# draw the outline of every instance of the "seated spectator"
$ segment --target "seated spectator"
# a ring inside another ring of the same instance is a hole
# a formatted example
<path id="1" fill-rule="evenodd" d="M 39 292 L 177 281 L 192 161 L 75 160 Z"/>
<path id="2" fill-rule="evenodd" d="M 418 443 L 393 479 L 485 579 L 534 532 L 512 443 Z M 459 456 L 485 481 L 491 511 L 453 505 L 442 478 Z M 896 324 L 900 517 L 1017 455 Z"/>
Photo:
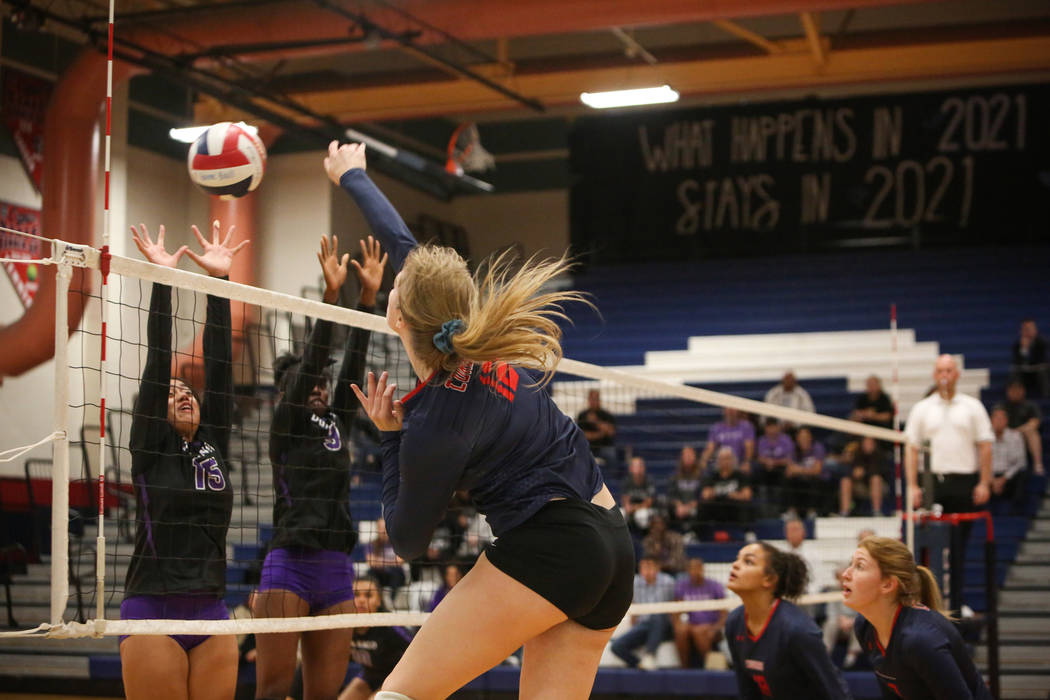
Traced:
<path id="1" fill-rule="evenodd" d="M 379 582 L 381 586 L 388 588 L 392 594 L 405 583 L 405 574 L 402 566 L 403 560 L 396 555 L 387 533 L 384 519 L 381 517 L 376 520 L 376 533 L 372 541 L 365 545 L 365 560 L 368 567 L 367 575 Z"/>
<path id="2" fill-rule="evenodd" d="M 444 598 L 463 577 L 463 572 L 459 565 L 450 563 L 444 567 L 441 586 L 436 590 L 426 608 L 426 612 L 432 612 Z"/>
<path id="3" fill-rule="evenodd" d="M 577 415 L 577 424 L 583 432 L 589 443 L 592 451 L 607 478 L 615 478 L 619 476 L 621 469 L 615 447 L 616 425 L 615 416 L 601 407 L 600 393 L 598 389 L 590 389 L 588 393 L 588 407 Z"/>
<path id="4" fill-rule="evenodd" d="M 628 474 L 621 487 L 621 506 L 626 520 L 630 529 L 635 533 L 641 533 L 647 531 L 656 493 L 656 489 L 648 477 L 644 458 L 635 455 L 629 463 Z"/>
<path id="5" fill-rule="evenodd" d="M 1027 464 L 1023 441 L 1020 433 L 1008 427 L 1008 413 L 1003 407 L 996 407 L 991 413 L 991 421 L 994 437 L 992 444 L 992 458 L 993 470 L 992 493 L 995 500 L 1011 503 L 1023 492 Z"/>
<path id="6" fill-rule="evenodd" d="M 752 510 L 752 491 L 749 477 L 738 469 L 735 454 L 731 448 L 727 446 L 721 448 L 718 453 L 715 471 L 705 478 L 701 487 L 701 512 L 704 520 L 720 522 L 745 522 L 751 520 Z"/>
<path id="7" fill-rule="evenodd" d="M 884 391 L 878 376 L 872 374 L 866 381 L 866 392 L 858 397 L 850 417 L 852 420 L 879 427 L 892 428 L 893 424 L 894 407 L 891 398 Z M 879 448 L 888 451 L 892 449 L 888 443 L 880 443 Z"/>
<path id="8" fill-rule="evenodd" d="M 819 570 L 817 566 L 819 559 L 815 541 L 806 539 L 806 532 L 805 523 L 797 518 L 787 518 L 784 523 L 784 535 L 787 545 L 786 551 L 796 554 L 806 562 L 810 575 L 804 595 L 808 595 L 816 592 L 816 580 Z M 818 615 L 819 603 L 800 606 L 816 619 L 822 616 Z"/>
<path id="9" fill-rule="evenodd" d="M 410 632 L 402 627 L 378 627 L 368 628 L 356 627 L 353 631 L 350 654 L 351 661 L 361 667 L 360 671 L 340 693 L 339 700 L 367 700 L 380 690 L 383 682 L 397 664 L 412 639 Z M 354 599 L 359 613 L 389 612 L 384 608 L 377 581 L 365 577 L 354 582 Z"/>
<path id="10" fill-rule="evenodd" d="M 825 454 L 824 445 L 814 440 L 809 428 L 803 427 L 798 430 L 794 452 L 785 469 L 785 501 L 783 505 L 788 506 L 788 512 L 798 515 L 804 513 L 810 518 L 816 517 L 818 510 L 823 510 L 825 501 L 825 487 L 823 465 Z"/>
<path id="11" fill-rule="evenodd" d="M 721 639 L 724 622 L 728 614 L 728 610 L 695 611 L 671 616 L 674 639 L 682 667 L 689 668 L 695 666 L 692 662 L 694 649 L 702 668 L 706 656 Z M 688 573 L 678 581 L 675 587 L 675 601 L 684 601 L 725 599 L 726 595 L 724 587 L 716 581 L 704 577 L 704 561 L 700 558 L 690 558 L 688 564 Z"/>
<path id="12" fill-rule="evenodd" d="M 702 473 L 701 464 L 694 449 L 690 446 L 684 446 L 680 453 L 675 473 L 670 477 L 666 491 L 668 518 L 668 526 L 677 532 L 686 533 L 693 532 L 697 524 L 699 495 Z"/>
<path id="13" fill-rule="evenodd" d="M 808 392 L 798 384 L 795 374 L 789 370 L 784 374 L 780 383 L 769 390 L 764 397 L 764 402 L 810 412 L 815 412 L 814 404 Z M 786 431 L 793 432 L 797 429 L 798 425 L 790 421 L 784 421 L 783 426 Z"/>
<path id="14" fill-rule="evenodd" d="M 885 452 L 879 448 L 874 438 L 866 437 L 861 440 L 859 449 L 855 451 L 848 476 L 841 476 L 839 484 L 839 515 L 846 516 L 856 512 L 857 501 L 870 501 L 872 513 L 876 515 L 881 514 L 884 489 L 884 476 L 888 469 Z"/>
<path id="15" fill-rule="evenodd" d="M 464 510 L 460 517 L 460 521 L 464 527 L 461 543 L 454 557 L 461 562 L 468 563 L 474 562 L 483 550 L 493 539 L 492 531 L 486 517 L 470 506 Z"/>
<path id="16" fill-rule="evenodd" d="M 754 455 L 755 443 L 755 432 L 753 424 L 748 420 L 744 418 L 739 410 L 731 408 L 723 408 L 723 420 L 712 425 L 708 434 L 708 441 L 700 459 L 701 466 L 706 467 L 719 449 L 727 446 L 732 449 L 740 469 L 745 472 L 749 472 Z"/>
<path id="17" fill-rule="evenodd" d="M 1012 348 L 1012 363 L 1011 368 L 1013 377 L 1021 381 L 1031 396 L 1050 397 L 1050 377 L 1048 377 L 1048 364 L 1047 345 L 1044 339 L 1039 335 L 1036 323 L 1032 318 L 1022 320 L 1019 336 Z"/>
<path id="18" fill-rule="evenodd" d="M 654 512 L 650 519 L 650 526 L 648 534 L 642 539 L 642 551 L 644 557 L 655 559 L 659 564 L 662 571 L 673 575 L 684 571 L 686 561 L 684 544 L 682 535 L 668 528 L 665 517 L 660 512 Z"/>
<path id="19" fill-rule="evenodd" d="M 794 454 L 795 446 L 791 437 L 782 431 L 780 423 L 774 418 L 766 418 L 763 436 L 759 438 L 757 448 L 756 468 L 753 476 L 754 482 L 762 487 L 767 492 L 763 495 L 768 503 L 773 503 L 779 501 L 780 494 L 779 489 L 783 481 L 786 468 Z"/>
<path id="20" fill-rule="evenodd" d="M 1042 442 L 1040 433 L 1041 413 L 1036 403 L 1026 399 L 1026 391 L 1025 386 L 1020 380 L 1013 380 L 1006 387 L 1006 400 L 996 406 L 1005 410 L 1008 418 L 1008 427 L 1019 432 L 1024 438 L 1032 458 L 1033 470 L 1038 474 L 1042 474 L 1044 470 L 1042 459 Z"/>
<path id="21" fill-rule="evenodd" d="M 655 653 L 661 643 L 671 638 L 672 631 L 670 615 L 664 613 L 638 616 L 632 616 L 630 630 L 612 641 L 611 651 L 631 668 L 637 667 L 646 670 L 656 669 Z M 651 603 L 668 602 L 673 600 L 675 584 L 672 576 L 660 572 L 658 560 L 643 556 L 639 563 L 639 572 L 635 577 L 633 603 Z M 640 647 L 645 648 L 641 659 L 634 652 Z"/>
<path id="22" fill-rule="evenodd" d="M 846 651 L 841 667 L 847 669 L 853 667 L 860 656 L 862 649 L 859 641 L 853 633 L 856 611 L 846 606 L 840 598 L 826 603 L 826 617 L 823 628 L 824 643 L 830 657 L 834 658 L 834 650 L 841 644 L 845 645 Z M 835 575 L 838 585 L 831 587 L 827 587 L 827 591 L 841 591 L 841 577 L 845 567 L 836 568 Z"/>

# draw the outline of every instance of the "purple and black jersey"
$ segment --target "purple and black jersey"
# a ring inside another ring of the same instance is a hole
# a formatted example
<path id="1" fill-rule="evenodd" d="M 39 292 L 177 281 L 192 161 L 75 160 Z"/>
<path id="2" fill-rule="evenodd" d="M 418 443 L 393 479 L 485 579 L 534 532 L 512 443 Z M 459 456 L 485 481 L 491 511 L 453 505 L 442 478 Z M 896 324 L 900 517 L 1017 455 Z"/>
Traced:
<path id="1" fill-rule="evenodd" d="M 873 625 L 860 615 L 855 618 L 854 631 L 874 670 L 885 700 L 991 700 L 991 694 L 971 658 L 961 636 L 953 624 L 942 615 L 923 607 L 900 606 L 898 610 L 887 647 L 883 648 Z"/>
<path id="2" fill-rule="evenodd" d="M 206 390 L 200 405 L 200 425 L 193 442 L 186 442 L 166 419 L 171 375 L 171 287 L 154 283 L 147 326 L 148 354 L 136 402 L 130 436 L 130 445 L 137 511 L 135 546 L 126 577 L 125 596 L 201 593 L 223 595 L 225 589 L 226 537 L 233 506 L 233 493 L 224 459 L 228 446 L 233 404 L 231 329 L 229 300 L 208 295 L 207 316 L 203 339 Z"/>
<path id="3" fill-rule="evenodd" d="M 467 490 L 480 513 L 486 516 L 495 536 L 500 536 L 528 519 L 553 497 L 590 501 L 604 484 L 585 437 L 573 421 L 559 410 L 531 371 L 501 363 L 465 364 L 452 374 L 437 372 L 403 399 L 404 415 L 402 431 L 383 433 L 382 449 L 384 518 L 395 551 L 407 561 L 423 554 L 454 490 Z M 395 210 L 362 169 L 345 172 L 339 182 L 353 197 L 390 256 L 396 273 L 416 242 Z"/>
<path id="4" fill-rule="evenodd" d="M 317 320 L 311 333 L 301 363 L 288 370 L 287 389 L 276 408 L 271 428 L 269 450 L 273 472 L 275 533 L 271 547 L 304 547 L 313 549 L 350 552 L 357 540 L 349 508 L 350 464 L 348 437 L 358 403 L 349 384 L 361 381 L 370 331 L 357 327 L 352 328 L 347 340 L 341 369 L 335 385 L 328 411 L 319 416 L 306 405 L 313 386 L 326 381 L 321 377 L 329 358 L 333 324 L 325 320 Z M 371 312 L 374 308 L 361 305 L 358 310 Z"/>
<path id="5" fill-rule="evenodd" d="M 826 651 L 821 632 L 813 620 L 803 611 L 789 601 L 776 600 L 763 630 L 753 638 L 746 626 L 746 615 L 743 605 L 730 612 L 725 625 L 725 635 L 729 646 L 738 683 L 739 697 L 748 700 L 760 700 L 764 698 L 830 700 L 840 700 L 853 698 L 838 669 L 834 667 Z"/>
<path id="6" fill-rule="evenodd" d="M 355 628 L 351 644 L 351 660 L 362 667 L 359 677 L 374 691 L 379 691 L 383 682 L 399 661 L 412 640 L 411 632 L 402 627 Z"/>

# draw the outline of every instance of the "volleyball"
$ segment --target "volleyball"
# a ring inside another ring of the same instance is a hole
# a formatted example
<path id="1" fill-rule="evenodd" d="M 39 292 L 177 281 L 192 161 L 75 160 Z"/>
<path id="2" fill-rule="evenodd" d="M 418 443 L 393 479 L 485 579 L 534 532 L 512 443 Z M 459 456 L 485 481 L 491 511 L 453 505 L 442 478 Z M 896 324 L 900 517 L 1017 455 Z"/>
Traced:
<path id="1" fill-rule="evenodd" d="M 257 188 L 265 174 L 266 150 L 261 140 L 242 123 L 220 122 L 209 127 L 194 141 L 189 150 L 187 164 L 191 180 L 208 194 L 219 196 L 225 200 L 243 196 Z"/>

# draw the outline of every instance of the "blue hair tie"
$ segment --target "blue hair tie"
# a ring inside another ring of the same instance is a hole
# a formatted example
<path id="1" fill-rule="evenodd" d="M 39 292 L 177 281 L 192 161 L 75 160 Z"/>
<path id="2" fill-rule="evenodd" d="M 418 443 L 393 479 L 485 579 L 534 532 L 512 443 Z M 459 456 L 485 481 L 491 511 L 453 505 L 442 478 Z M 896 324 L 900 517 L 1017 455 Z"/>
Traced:
<path id="1" fill-rule="evenodd" d="M 452 354 L 454 351 L 452 344 L 452 336 L 463 331 L 465 323 L 459 319 L 454 319 L 442 323 L 441 331 L 433 335 L 433 345 L 440 351 L 445 354 Z"/>

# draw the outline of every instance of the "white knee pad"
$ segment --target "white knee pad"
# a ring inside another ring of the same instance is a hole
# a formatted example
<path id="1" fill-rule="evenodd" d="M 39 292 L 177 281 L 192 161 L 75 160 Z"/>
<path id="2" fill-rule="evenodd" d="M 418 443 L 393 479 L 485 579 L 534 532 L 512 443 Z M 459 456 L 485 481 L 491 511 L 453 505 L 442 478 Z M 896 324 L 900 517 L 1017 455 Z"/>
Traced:
<path id="1" fill-rule="evenodd" d="M 389 691 L 379 691 L 374 696 L 374 700 L 414 700 L 410 697 L 400 693 Z"/>

